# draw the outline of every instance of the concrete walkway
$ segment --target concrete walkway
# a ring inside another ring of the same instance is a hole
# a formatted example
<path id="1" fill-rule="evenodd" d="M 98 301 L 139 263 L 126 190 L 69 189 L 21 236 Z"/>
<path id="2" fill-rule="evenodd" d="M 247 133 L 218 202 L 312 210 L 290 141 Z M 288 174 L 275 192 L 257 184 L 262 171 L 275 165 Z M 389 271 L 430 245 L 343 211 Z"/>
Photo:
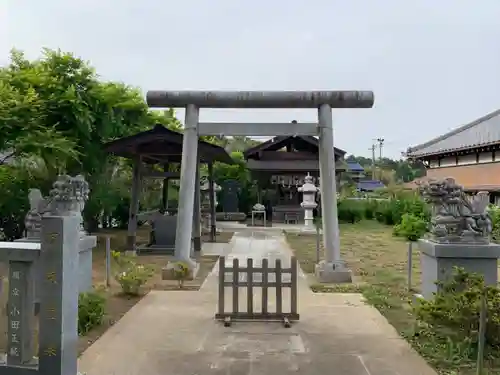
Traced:
<path id="1" fill-rule="evenodd" d="M 213 319 L 217 301 L 217 269 L 216 267 L 199 292 L 151 292 L 83 354 L 80 360 L 80 371 L 90 375 L 235 375 L 318 374 L 325 373 L 337 375 L 437 375 L 434 371 L 420 358 L 375 309 L 364 304 L 359 294 L 315 294 L 311 292 L 303 275 L 299 279 L 299 311 L 302 319 L 287 330 L 280 323 L 235 322 L 228 329 Z M 275 259 L 281 259 L 286 266 L 291 254 L 280 231 L 271 229 L 259 230 L 245 229 L 235 234 L 230 248 L 221 249 L 230 263 L 235 256 L 243 261 L 250 256 L 258 263 L 263 257 L 269 258 L 272 265 Z"/>

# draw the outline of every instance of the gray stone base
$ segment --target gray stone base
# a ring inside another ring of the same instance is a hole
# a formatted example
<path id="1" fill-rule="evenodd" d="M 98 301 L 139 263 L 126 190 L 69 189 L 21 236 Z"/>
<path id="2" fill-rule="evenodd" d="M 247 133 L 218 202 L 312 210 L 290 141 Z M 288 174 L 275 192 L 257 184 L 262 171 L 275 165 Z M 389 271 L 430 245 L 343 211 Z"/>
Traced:
<path id="1" fill-rule="evenodd" d="M 324 283 L 352 283 L 352 272 L 350 269 L 346 268 L 344 262 L 332 262 L 328 263 L 324 261 L 319 262 L 321 263 L 316 264 L 315 269 L 315 274 L 319 282 Z"/>
<path id="2" fill-rule="evenodd" d="M 483 276 L 486 284 L 491 285 L 495 285 L 498 280 L 498 272 L 497 265 L 500 254 L 500 245 L 496 244 L 448 244 L 432 242 L 426 239 L 423 239 L 418 242 L 421 253 L 422 291 L 422 296 L 427 299 L 432 298 L 434 293 L 439 291 L 435 281 L 444 281 L 452 275 L 454 267 L 459 267 L 465 269 L 465 271 L 479 274 Z"/>
<path id="3" fill-rule="evenodd" d="M 166 247 L 155 245 L 143 245 L 137 247 L 137 255 L 174 255 L 175 250 L 173 246 L 171 247 Z"/>
<path id="4" fill-rule="evenodd" d="M 179 261 L 176 260 L 171 260 L 173 261 L 169 261 L 166 267 L 162 268 L 162 280 L 176 280 L 175 275 L 173 271 L 175 266 L 175 263 Z M 199 264 L 191 259 L 189 266 L 190 268 L 189 274 L 185 280 L 193 280 L 196 276 L 199 270 Z M 184 260 L 180 260 L 181 262 L 185 262 Z"/>

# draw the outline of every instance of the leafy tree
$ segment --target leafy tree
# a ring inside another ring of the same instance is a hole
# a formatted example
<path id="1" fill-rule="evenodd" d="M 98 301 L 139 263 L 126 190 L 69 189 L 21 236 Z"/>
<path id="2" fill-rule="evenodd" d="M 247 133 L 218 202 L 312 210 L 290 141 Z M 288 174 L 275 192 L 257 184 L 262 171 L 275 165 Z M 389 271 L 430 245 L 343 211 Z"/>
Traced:
<path id="1" fill-rule="evenodd" d="M 45 170 L 46 179 L 52 181 L 58 173 L 84 174 L 90 184 L 91 194 L 84 216 L 91 229 L 95 229 L 102 210 L 111 210 L 111 206 L 130 192 L 116 186 L 117 181 L 123 185 L 122 174 L 126 180 L 130 175 L 130 164 L 106 154 L 102 147 L 103 143 L 148 129 L 157 123 L 179 130 L 180 126 L 172 111 L 149 111 L 140 91 L 121 83 L 101 81 L 91 66 L 83 60 L 70 54 L 59 51 L 45 50 L 41 59 L 30 61 L 20 51 L 12 51 L 10 65 L 0 69 L 0 121 L 2 128 L 0 135 L 0 163 L 31 159 L 35 159 L 39 166 Z M 0 212 L 3 203 L 0 196 Z"/>

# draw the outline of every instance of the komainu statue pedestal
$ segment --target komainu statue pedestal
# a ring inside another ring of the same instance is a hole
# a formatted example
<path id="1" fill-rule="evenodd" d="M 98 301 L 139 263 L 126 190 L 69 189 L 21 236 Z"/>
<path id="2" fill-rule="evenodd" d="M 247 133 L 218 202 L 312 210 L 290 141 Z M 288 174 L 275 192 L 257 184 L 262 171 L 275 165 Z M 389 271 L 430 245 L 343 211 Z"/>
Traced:
<path id="1" fill-rule="evenodd" d="M 458 267 L 463 268 L 466 272 L 479 274 L 483 276 L 486 284 L 491 285 L 495 285 L 498 280 L 498 268 L 497 264 L 500 257 L 500 245 L 491 243 L 489 244 L 450 244 L 438 243 L 425 239 L 419 240 L 419 247 L 421 254 L 421 275 L 422 281 L 421 290 L 422 296 L 426 299 L 432 298 L 433 294 L 439 291 L 435 281 L 444 281 L 452 275 L 454 267 Z"/>

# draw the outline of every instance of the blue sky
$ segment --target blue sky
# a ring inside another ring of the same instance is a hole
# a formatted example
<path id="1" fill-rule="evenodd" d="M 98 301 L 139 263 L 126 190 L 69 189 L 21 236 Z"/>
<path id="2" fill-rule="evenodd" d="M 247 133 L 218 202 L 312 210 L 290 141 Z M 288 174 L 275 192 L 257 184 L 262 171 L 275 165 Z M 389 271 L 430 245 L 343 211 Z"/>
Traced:
<path id="1" fill-rule="evenodd" d="M 24 1 L 4 0 L 0 5 L 0 64 L 7 62 L 10 49 L 14 47 L 25 51 L 29 57 L 38 57 L 42 47 L 59 48 L 89 60 L 104 79 L 122 81 L 141 88 L 145 92 L 150 89 L 312 90 L 321 89 L 374 90 L 376 101 L 374 109 L 334 111 L 335 144 L 349 153 L 370 156 L 368 149 L 375 138 L 385 137 L 384 155 L 397 158 L 408 146 L 421 143 L 500 107 L 500 1 L 422 0 L 411 2 L 391 0 L 302 0 L 245 1 L 215 0 L 150 0 Z M 275 122 L 315 121 L 316 110 L 202 110 L 201 121 Z M 177 114 L 183 120 L 182 110 Z"/>

